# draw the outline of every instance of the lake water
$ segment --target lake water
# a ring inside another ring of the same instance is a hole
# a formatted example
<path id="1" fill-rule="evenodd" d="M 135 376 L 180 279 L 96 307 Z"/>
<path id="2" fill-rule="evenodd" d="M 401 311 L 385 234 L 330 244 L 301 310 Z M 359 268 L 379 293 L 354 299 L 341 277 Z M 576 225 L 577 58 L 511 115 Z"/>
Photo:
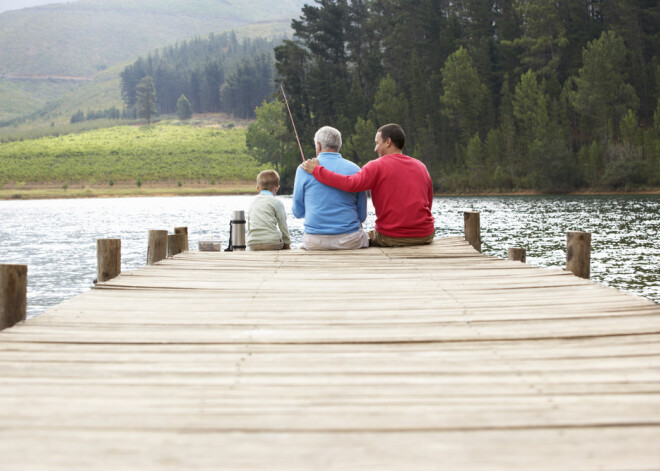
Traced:
<path id="1" fill-rule="evenodd" d="M 120 238 L 122 242 L 122 271 L 129 271 L 145 265 L 148 233 L 149 229 L 167 229 L 172 233 L 175 226 L 188 226 L 191 249 L 196 249 L 199 240 L 222 239 L 224 248 L 228 239 L 229 221 L 233 210 L 248 210 L 252 196 L 219 196 L 215 197 L 166 197 L 66 200 L 0 201 L 0 263 L 28 264 L 28 317 L 38 315 L 48 308 L 90 288 L 96 275 L 96 238 Z M 592 233 L 592 258 L 591 275 L 593 280 L 660 302 L 660 196 L 587 196 L 445 197 L 435 198 L 433 211 L 436 219 L 436 237 L 463 235 L 463 210 L 481 211 L 483 253 L 506 258 L 508 247 L 517 246 L 527 248 L 527 264 L 543 267 L 565 267 L 566 231 L 580 230 Z M 303 233 L 302 221 L 292 218 L 290 196 L 280 196 L 288 212 L 294 248 L 299 246 Z M 373 229 L 374 213 L 370 203 L 366 229 Z"/>

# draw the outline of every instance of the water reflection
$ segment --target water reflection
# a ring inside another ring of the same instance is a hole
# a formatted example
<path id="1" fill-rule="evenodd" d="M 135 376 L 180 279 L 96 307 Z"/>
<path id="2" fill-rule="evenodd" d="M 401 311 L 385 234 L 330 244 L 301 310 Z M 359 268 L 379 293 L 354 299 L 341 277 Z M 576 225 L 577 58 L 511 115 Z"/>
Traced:
<path id="1" fill-rule="evenodd" d="M 19 263 L 28 265 L 28 316 L 37 315 L 49 307 L 88 289 L 96 275 L 96 238 L 122 238 L 122 271 L 132 270 L 145 264 L 148 230 L 189 226 L 190 247 L 197 247 L 199 240 L 222 239 L 225 245 L 228 238 L 228 223 L 233 210 L 248 209 L 252 196 L 224 196 L 218 197 L 133 198 L 74 200 L 0 201 L 0 263 Z M 480 210 L 484 253 L 506 258 L 508 247 L 517 246 L 527 248 L 527 263 L 543 267 L 565 267 L 565 232 L 573 230 L 592 232 L 592 279 L 660 302 L 660 244 L 658 240 L 660 196 L 594 196 L 558 197 L 436 197 L 434 204 L 437 237 L 463 234 L 463 210 Z M 300 243 L 303 233 L 302 221 L 289 217 L 289 224 L 294 246 Z M 375 217 L 371 203 L 366 227 L 372 228 Z M 281 196 L 290 216 L 291 197 Z"/>

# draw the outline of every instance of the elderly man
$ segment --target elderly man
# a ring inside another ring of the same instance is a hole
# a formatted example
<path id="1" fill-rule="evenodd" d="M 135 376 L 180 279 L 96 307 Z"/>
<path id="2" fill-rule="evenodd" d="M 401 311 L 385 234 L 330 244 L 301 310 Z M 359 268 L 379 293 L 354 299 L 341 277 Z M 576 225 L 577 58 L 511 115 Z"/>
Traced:
<path id="1" fill-rule="evenodd" d="M 303 237 L 303 248 L 309 250 L 358 249 L 368 247 L 369 237 L 362 228 L 362 223 L 366 219 L 367 198 L 365 192 L 346 192 L 322 184 L 299 167 L 296 173 L 294 186 L 292 212 L 296 218 L 304 218 L 305 233 Z M 357 165 L 342 158 L 339 152 L 342 144 L 341 134 L 337 129 L 326 126 L 319 129 L 314 136 L 317 160 L 327 168 L 341 175 L 351 175 L 361 170 Z"/>
<path id="2" fill-rule="evenodd" d="M 394 247 L 430 244 L 435 236 L 434 219 L 431 212 L 433 197 L 432 180 L 424 164 L 418 160 L 401 153 L 405 140 L 405 134 L 398 124 L 388 124 L 378 129 L 375 138 L 375 151 L 380 157 L 369 162 L 357 173 L 351 176 L 340 175 L 317 158 L 308 160 L 300 167 L 324 184 L 347 191 L 361 191 L 370 190 L 376 213 L 375 229 L 368 233 L 373 246 Z"/>

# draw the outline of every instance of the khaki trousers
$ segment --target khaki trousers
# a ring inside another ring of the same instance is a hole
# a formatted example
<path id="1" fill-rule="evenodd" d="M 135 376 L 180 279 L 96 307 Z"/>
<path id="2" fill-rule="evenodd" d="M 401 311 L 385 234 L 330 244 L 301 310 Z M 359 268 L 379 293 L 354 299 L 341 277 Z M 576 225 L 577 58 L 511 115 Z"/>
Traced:
<path id="1" fill-rule="evenodd" d="M 303 239 L 303 244 L 302 248 L 306 250 L 345 250 L 367 248 L 369 245 L 369 237 L 362 228 L 356 232 L 347 234 L 332 235 L 304 234 Z"/>

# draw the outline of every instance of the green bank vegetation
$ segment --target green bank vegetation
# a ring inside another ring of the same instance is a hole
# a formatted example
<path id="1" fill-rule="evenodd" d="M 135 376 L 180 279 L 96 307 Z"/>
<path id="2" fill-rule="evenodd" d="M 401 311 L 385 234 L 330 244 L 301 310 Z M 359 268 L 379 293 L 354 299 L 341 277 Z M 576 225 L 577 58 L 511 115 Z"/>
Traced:
<path id="1" fill-rule="evenodd" d="M 311 2 L 303 7 L 301 17 L 291 23 L 295 36 L 274 50 L 279 81 L 284 85 L 295 122 L 307 154 L 313 151 L 311 137 L 320 126 L 329 125 L 339 128 L 344 137 L 343 155 L 361 164 L 373 158 L 375 129 L 391 121 L 402 125 L 407 135 L 405 152 L 425 162 L 439 192 L 525 191 L 636 190 L 660 186 L 660 7 L 657 2 L 638 2 L 631 0 L 513 0 L 486 2 L 476 0 L 425 2 L 410 0 L 344 0 Z M 275 113 L 260 113 L 269 120 L 256 124 L 257 137 L 248 139 L 261 153 L 279 161 L 285 183 L 292 180 L 300 157 L 296 146 L 290 146 L 290 126 L 281 99 Z"/>
<path id="2" fill-rule="evenodd" d="M 227 191 L 226 186 L 230 182 L 241 192 L 247 182 L 254 181 L 257 173 L 265 167 L 248 154 L 245 145 L 245 129 L 231 123 L 214 127 L 189 125 L 174 122 L 149 126 L 118 126 L 61 136 L 0 143 L 0 190 L 7 190 L 5 197 L 10 197 L 19 189 L 37 184 L 43 188 L 56 186 L 70 193 L 82 191 L 89 193 L 69 196 L 95 196 L 94 191 L 84 185 L 110 188 L 117 186 L 115 194 L 156 191 L 166 186 L 180 189 L 174 193 L 207 192 L 199 186 L 225 186 L 220 192 Z"/>

